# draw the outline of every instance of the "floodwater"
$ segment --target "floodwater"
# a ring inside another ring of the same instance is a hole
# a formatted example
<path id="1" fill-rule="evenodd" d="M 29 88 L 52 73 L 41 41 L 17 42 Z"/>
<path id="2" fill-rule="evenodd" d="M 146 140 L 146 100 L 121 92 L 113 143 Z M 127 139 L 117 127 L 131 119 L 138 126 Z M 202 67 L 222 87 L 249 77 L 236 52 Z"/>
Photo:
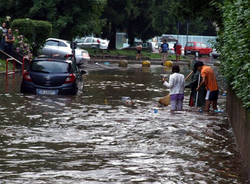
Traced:
<path id="1" fill-rule="evenodd" d="M 48 184 L 52 183 L 73 184 L 99 184 L 103 183 L 114 184 L 119 183 L 124 184 L 128 183 L 155 184 L 208 184 L 212 183 L 231 184 L 248 183 L 242 171 L 242 164 L 236 151 L 236 147 L 231 127 L 228 123 L 225 113 L 201 113 L 188 107 L 188 89 L 186 92 L 184 105 L 185 111 L 174 114 L 170 113 L 169 107 L 158 107 L 157 100 L 166 94 L 167 90 L 162 86 L 160 74 L 171 72 L 159 66 L 154 66 L 150 69 L 141 69 L 138 64 L 128 69 L 108 69 L 100 71 L 93 71 L 84 76 L 84 89 L 76 96 L 47 96 L 25 95 L 19 93 L 20 75 L 17 75 L 15 81 L 10 77 L 7 84 L 1 75 L 0 102 L 0 183 L 13 184 L 19 183 L 26 184 Z M 225 96 L 220 96 L 219 105 L 223 111 L 225 107 Z M 121 97 L 130 97 L 135 105 L 124 103 Z M 188 67 L 183 69 L 188 73 Z"/>

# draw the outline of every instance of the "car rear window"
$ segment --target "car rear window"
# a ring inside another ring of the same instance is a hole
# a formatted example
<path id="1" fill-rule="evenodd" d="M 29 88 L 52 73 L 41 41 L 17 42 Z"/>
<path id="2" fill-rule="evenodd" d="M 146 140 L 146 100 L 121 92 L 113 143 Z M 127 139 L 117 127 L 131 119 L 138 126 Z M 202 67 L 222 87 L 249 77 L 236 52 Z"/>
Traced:
<path id="1" fill-rule="evenodd" d="M 62 62 L 48 61 L 36 61 L 38 62 L 33 62 L 31 66 L 31 71 L 37 72 L 48 73 L 69 73 L 71 69 L 70 65 L 71 64 Z"/>

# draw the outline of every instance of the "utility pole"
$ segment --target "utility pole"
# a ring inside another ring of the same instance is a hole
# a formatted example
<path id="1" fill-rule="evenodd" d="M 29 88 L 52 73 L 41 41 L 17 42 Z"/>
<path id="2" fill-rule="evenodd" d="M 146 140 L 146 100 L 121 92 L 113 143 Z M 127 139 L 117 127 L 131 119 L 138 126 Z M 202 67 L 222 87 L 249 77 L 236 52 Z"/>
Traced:
<path id="1" fill-rule="evenodd" d="M 189 30 L 189 24 L 187 20 L 186 27 L 186 44 L 188 42 L 188 38 Z"/>

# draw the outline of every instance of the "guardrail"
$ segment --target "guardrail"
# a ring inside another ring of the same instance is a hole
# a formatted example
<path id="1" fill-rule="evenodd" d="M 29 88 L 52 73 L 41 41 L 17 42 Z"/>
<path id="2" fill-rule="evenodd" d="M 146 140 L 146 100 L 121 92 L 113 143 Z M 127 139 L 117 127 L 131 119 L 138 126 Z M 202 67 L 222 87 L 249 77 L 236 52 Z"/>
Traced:
<path id="1" fill-rule="evenodd" d="M 13 79 L 15 76 L 15 72 L 16 64 L 16 60 L 12 58 L 8 58 L 7 60 L 6 58 L 6 76 L 7 76 L 12 73 L 9 73 L 8 67 L 9 65 L 9 61 L 13 61 L 12 64 L 13 64 L 12 68 L 13 72 Z"/>
<path id="2" fill-rule="evenodd" d="M 1 53 L 5 55 L 9 58 L 11 58 L 17 62 L 18 63 L 22 65 L 22 62 L 13 57 L 7 53 L 2 50 L 0 50 Z"/>

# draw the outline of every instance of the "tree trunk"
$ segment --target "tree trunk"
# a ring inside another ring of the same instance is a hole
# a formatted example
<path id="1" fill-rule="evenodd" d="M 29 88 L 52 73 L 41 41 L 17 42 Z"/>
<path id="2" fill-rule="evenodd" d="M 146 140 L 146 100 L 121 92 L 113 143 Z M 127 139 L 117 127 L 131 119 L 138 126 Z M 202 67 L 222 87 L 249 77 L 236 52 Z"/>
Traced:
<path id="1" fill-rule="evenodd" d="M 110 37 L 110 41 L 108 47 L 108 49 L 116 49 L 116 26 L 112 24 L 111 27 Z"/>
<path id="2" fill-rule="evenodd" d="M 135 36 L 133 30 L 132 29 L 128 29 L 127 33 L 128 35 L 128 40 L 130 47 L 134 45 Z"/>

